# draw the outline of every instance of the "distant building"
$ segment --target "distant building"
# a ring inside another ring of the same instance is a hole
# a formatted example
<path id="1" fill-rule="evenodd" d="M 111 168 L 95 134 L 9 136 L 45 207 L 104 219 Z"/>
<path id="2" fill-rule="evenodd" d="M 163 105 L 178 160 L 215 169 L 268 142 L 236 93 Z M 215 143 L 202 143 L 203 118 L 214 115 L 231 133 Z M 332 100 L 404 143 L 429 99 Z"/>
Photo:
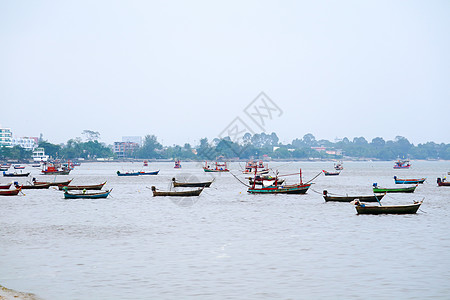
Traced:
<path id="1" fill-rule="evenodd" d="M 319 152 L 324 151 L 326 151 L 326 147 L 312 147 L 310 148 Z"/>
<path id="2" fill-rule="evenodd" d="M 118 158 L 127 158 L 134 157 L 134 155 L 136 151 L 140 146 L 141 145 L 135 142 L 114 142 L 113 152 L 116 154 Z"/>
<path id="3" fill-rule="evenodd" d="M 19 146 L 27 150 L 34 150 L 38 145 L 38 140 L 40 140 L 36 137 L 22 137 L 18 138 L 12 138 L 12 146 Z"/>
<path id="4" fill-rule="evenodd" d="M 0 146 L 12 147 L 12 133 L 10 128 L 3 128 L 0 124 Z"/>

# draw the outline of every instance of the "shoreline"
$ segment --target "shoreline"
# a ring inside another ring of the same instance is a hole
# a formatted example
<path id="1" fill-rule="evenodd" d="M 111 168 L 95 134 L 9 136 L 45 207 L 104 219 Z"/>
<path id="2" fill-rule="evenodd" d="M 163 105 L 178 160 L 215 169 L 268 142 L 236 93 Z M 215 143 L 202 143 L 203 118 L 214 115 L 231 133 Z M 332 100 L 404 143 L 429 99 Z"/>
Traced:
<path id="1" fill-rule="evenodd" d="M 0 300 L 12 300 L 16 299 L 23 300 L 44 300 L 32 293 L 20 292 L 7 288 L 2 285 L 0 285 Z"/>

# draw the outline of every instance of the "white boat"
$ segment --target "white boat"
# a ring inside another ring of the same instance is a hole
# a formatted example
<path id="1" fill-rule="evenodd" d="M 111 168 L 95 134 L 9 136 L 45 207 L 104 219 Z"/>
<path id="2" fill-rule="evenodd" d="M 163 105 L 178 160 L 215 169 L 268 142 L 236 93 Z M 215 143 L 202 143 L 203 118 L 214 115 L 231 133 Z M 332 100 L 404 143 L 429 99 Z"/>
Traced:
<path id="1" fill-rule="evenodd" d="M 35 149 L 32 154 L 33 161 L 38 162 L 44 162 L 48 161 L 49 157 L 49 155 L 45 155 L 45 153 L 44 148 L 41 148 L 39 147 Z"/>

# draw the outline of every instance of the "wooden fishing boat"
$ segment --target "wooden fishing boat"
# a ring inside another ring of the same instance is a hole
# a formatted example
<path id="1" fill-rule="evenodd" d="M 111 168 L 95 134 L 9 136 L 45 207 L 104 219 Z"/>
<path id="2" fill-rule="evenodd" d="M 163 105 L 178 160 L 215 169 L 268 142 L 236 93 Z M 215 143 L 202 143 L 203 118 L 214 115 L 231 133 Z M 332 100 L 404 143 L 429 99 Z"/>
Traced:
<path id="1" fill-rule="evenodd" d="M 33 183 L 36 184 L 49 184 L 51 186 L 64 186 L 69 185 L 72 181 L 74 179 L 66 180 L 68 181 L 54 182 L 38 181 L 35 180 L 35 178 L 33 178 Z"/>
<path id="2" fill-rule="evenodd" d="M 400 160 L 400 159 L 396 161 L 393 168 L 396 169 L 407 169 L 411 167 L 410 161 L 408 160 Z"/>
<path id="3" fill-rule="evenodd" d="M 311 185 L 311 183 L 307 184 L 282 185 L 276 185 L 265 187 L 260 188 L 256 188 L 252 187 L 247 190 L 248 193 L 253 194 L 305 194 Z"/>
<path id="4" fill-rule="evenodd" d="M 153 196 L 177 196 L 182 197 L 195 196 L 199 196 L 203 190 L 204 189 L 203 187 L 199 189 L 186 191 L 158 191 L 155 186 L 152 186 L 151 189 L 153 193 Z"/>
<path id="5" fill-rule="evenodd" d="M 423 184 L 426 179 L 427 178 L 413 179 L 400 179 L 395 176 L 394 175 L 395 184 Z"/>
<path id="6" fill-rule="evenodd" d="M 142 174 L 139 172 L 123 172 L 123 173 L 119 171 L 116 172 L 118 176 L 138 176 Z"/>
<path id="7" fill-rule="evenodd" d="M 369 206 L 358 201 L 354 204 L 358 215 L 359 214 L 412 214 L 416 213 L 423 201 L 413 203 L 415 204 L 405 205 L 373 206 Z"/>
<path id="8" fill-rule="evenodd" d="M 213 181 L 201 182 L 177 182 L 175 178 L 172 178 L 172 183 L 174 187 L 210 187 Z"/>
<path id="9" fill-rule="evenodd" d="M 203 167 L 204 171 L 207 172 L 229 172 L 228 168 L 227 167 L 227 163 L 225 162 L 223 163 L 215 162 L 212 168 L 206 161 L 205 163 L 205 167 Z"/>
<path id="10" fill-rule="evenodd" d="M 12 184 L 13 183 L 9 183 L 9 184 L 0 185 L 0 189 L 9 189 Z"/>
<path id="11" fill-rule="evenodd" d="M 70 173 L 71 169 L 67 168 L 64 168 L 60 169 L 56 167 L 53 165 L 48 165 L 50 166 L 46 166 L 45 169 L 44 169 L 40 172 L 45 175 L 67 175 Z"/>
<path id="12" fill-rule="evenodd" d="M 263 182 L 275 182 L 276 179 L 278 179 L 278 184 L 280 185 L 284 183 L 284 179 L 279 179 L 279 178 L 268 175 L 257 175 L 254 177 L 249 177 L 249 184 L 252 185 L 255 183 L 255 185 L 263 185 Z"/>
<path id="13" fill-rule="evenodd" d="M 14 169 L 25 169 L 25 166 L 19 165 L 14 165 L 14 167 L 13 165 Z"/>
<path id="14" fill-rule="evenodd" d="M 359 200 L 362 202 L 377 202 L 381 200 L 385 195 L 385 193 L 381 194 L 368 195 L 362 196 L 347 196 L 349 195 L 343 196 L 329 196 L 327 190 L 323 190 L 323 196 L 326 202 L 332 201 L 337 202 L 350 202 L 355 200 Z"/>
<path id="15" fill-rule="evenodd" d="M 258 174 L 268 174 L 269 172 L 268 166 L 264 164 L 262 160 L 258 161 L 251 160 L 253 161 L 247 161 L 245 168 L 243 172 L 243 174 L 255 174 L 255 168 L 260 170 L 256 172 Z"/>
<path id="16" fill-rule="evenodd" d="M 84 192 L 80 193 L 71 193 L 67 191 L 64 192 L 64 198 L 67 199 L 92 199 L 107 198 L 110 193 L 111 193 L 112 189 L 111 190 L 101 191 L 103 192 L 88 193 Z"/>
<path id="17" fill-rule="evenodd" d="M 106 183 L 106 181 L 102 183 L 94 185 L 58 185 L 58 189 L 61 190 L 101 190 Z"/>
<path id="18" fill-rule="evenodd" d="M 340 162 L 334 165 L 335 170 L 339 171 L 343 170 L 343 166 L 342 162 Z"/>
<path id="19" fill-rule="evenodd" d="M 4 170 L 3 175 L 5 177 L 27 177 L 31 174 L 29 172 L 27 173 L 6 173 Z"/>
<path id="20" fill-rule="evenodd" d="M 418 185 L 413 186 L 409 187 L 399 188 L 386 188 L 378 187 L 376 183 L 374 183 L 373 186 L 373 192 L 376 193 L 413 193 L 417 187 Z"/>
<path id="21" fill-rule="evenodd" d="M 448 182 L 447 183 L 446 178 L 440 179 L 442 178 L 437 178 L 437 182 L 438 186 L 450 186 L 450 182 Z"/>
<path id="22" fill-rule="evenodd" d="M 0 190 L 0 196 L 12 196 L 19 195 L 17 194 L 21 191 L 21 187 L 11 190 L 7 189 L 9 190 Z"/>
<path id="23" fill-rule="evenodd" d="M 157 171 L 145 172 L 143 171 L 139 172 L 139 175 L 158 175 L 159 171 L 158 169 Z"/>
<path id="24" fill-rule="evenodd" d="M 182 167 L 181 164 L 180 160 L 176 160 L 175 163 L 174 168 L 176 169 L 180 169 Z"/>
<path id="25" fill-rule="evenodd" d="M 324 170 L 322 170 L 325 176 L 336 176 L 340 174 L 340 172 L 328 172 Z"/>
<path id="26" fill-rule="evenodd" d="M 50 186 L 50 184 L 41 184 L 23 185 L 19 185 L 18 182 L 14 182 L 15 187 L 17 188 L 21 187 L 23 189 L 48 189 Z"/>

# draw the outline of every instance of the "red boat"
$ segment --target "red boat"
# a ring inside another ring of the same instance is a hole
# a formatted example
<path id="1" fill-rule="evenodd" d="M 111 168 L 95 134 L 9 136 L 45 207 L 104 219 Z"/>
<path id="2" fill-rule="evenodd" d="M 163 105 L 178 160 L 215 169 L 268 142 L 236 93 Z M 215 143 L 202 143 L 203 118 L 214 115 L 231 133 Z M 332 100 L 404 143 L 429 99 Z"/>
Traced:
<path id="1" fill-rule="evenodd" d="M 0 189 L 9 189 L 12 183 L 11 183 L 4 185 L 0 185 Z"/>
<path id="2" fill-rule="evenodd" d="M 398 160 L 397 162 L 396 160 L 394 167 L 392 168 L 397 169 L 407 169 L 411 167 L 411 165 L 409 161 L 410 160 Z"/>
<path id="3" fill-rule="evenodd" d="M 69 174 L 71 170 L 67 168 L 59 169 L 54 166 L 55 165 L 49 165 L 51 166 L 47 166 L 43 171 L 42 169 L 42 174 L 49 175 L 67 175 Z"/>
<path id="4" fill-rule="evenodd" d="M 174 168 L 178 169 L 182 167 L 181 166 L 180 160 L 176 160 L 175 163 Z"/>
<path id="5" fill-rule="evenodd" d="M 260 171 L 258 171 L 258 174 L 267 174 L 270 172 L 266 164 L 265 166 L 262 160 L 259 161 L 248 161 L 243 172 L 245 174 L 253 174 L 255 173 L 255 169 L 260 169 Z"/>
<path id="6" fill-rule="evenodd" d="M 229 169 L 228 171 L 227 166 L 226 162 L 223 163 L 215 162 L 213 167 L 211 168 L 209 164 L 206 161 L 205 163 L 205 167 L 203 167 L 204 171 L 207 172 L 229 172 Z"/>
<path id="7" fill-rule="evenodd" d="M 437 182 L 438 186 L 450 186 L 450 182 L 448 182 L 447 183 L 446 178 L 440 179 L 442 178 L 437 178 Z"/>
<path id="8" fill-rule="evenodd" d="M 0 190 L 0 196 L 10 196 L 19 195 L 17 194 L 21 191 L 21 187 L 17 188 L 13 190 Z"/>

